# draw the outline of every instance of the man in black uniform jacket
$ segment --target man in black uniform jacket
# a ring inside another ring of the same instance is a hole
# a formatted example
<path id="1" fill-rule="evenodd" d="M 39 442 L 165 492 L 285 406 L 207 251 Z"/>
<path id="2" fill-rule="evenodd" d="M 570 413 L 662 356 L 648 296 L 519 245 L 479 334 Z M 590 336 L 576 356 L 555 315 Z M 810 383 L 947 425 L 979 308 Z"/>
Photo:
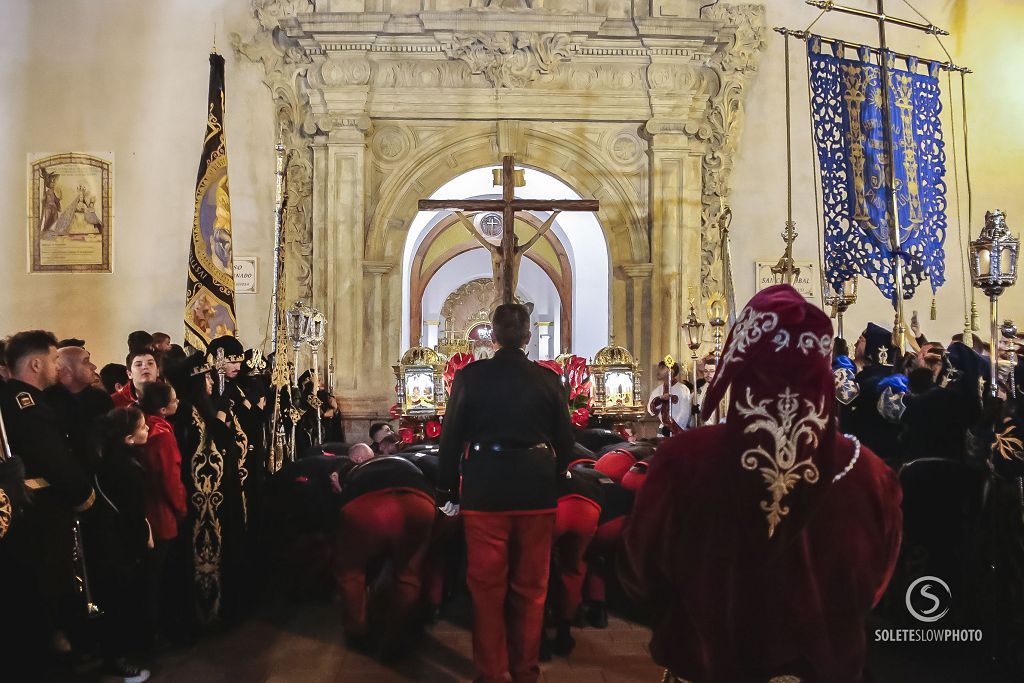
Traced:
<path id="1" fill-rule="evenodd" d="M 68 345 L 57 350 L 57 373 L 58 381 L 43 392 L 46 402 L 54 412 L 63 428 L 77 463 L 89 477 L 95 473 L 98 450 L 93 437 L 97 420 L 113 409 L 113 402 L 108 392 L 96 386 L 99 382 L 96 366 L 92 363 L 89 351 L 83 346 Z"/>
<path id="2" fill-rule="evenodd" d="M 24 463 L 26 487 L 32 499 L 0 549 L 0 611 L 11 625 L 18 625 L 3 640 L 0 650 L 10 648 L 3 658 L 5 671 L 20 671 L 23 666 L 39 666 L 39 647 L 61 642 L 59 606 L 73 592 L 72 537 L 72 516 L 90 508 L 96 498 L 90 481 L 71 455 L 64 431 L 55 414 L 44 401 L 43 390 L 57 381 L 57 341 L 52 333 L 36 330 L 13 335 L 7 342 L 6 361 L 13 377 L 0 389 L 0 404 L 11 449 Z"/>
<path id="3" fill-rule="evenodd" d="M 492 325 L 494 339 L 500 347 L 493 358 L 474 362 L 456 374 L 442 427 L 437 502 L 447 514 L 453 514 L 461 498 L 468 555 L 467 580 L 474 606 L 473 651 L 480 682 L 503 681 L 511 673 L 514 682 L 536 681 L 539 675 L 539 646 L 558 493 L 557 482 L 573 456 L 573 434 L 560 377 L 528 359 L 522 349 L 530 340 L 529 312 L 523 305 L 505 304 L 495 309 Z"/>

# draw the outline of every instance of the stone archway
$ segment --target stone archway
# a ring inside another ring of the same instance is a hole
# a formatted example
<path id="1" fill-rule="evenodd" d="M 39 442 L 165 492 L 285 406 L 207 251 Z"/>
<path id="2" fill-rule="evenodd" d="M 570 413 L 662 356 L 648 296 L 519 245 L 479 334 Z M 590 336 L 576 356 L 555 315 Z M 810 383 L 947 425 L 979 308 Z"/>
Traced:
<path id="1" fill-rule="evenodd" d="M 454 215 L 449 215 L 436 222 L 422 239 L 410 265 L 409 285 L 407 289 L 403 283 L 403 291 L 408 293 L 409 305 L 408 326 L 410 335 L 415 336 L 421 330 L 423 321 L 422 300 L 425 291 L 434 276 L 444 265 L 464 253 L 482 248 L 470 236 L 448 248 L 429 264 L 425 263 L 425 257 L 439 237 L 458 222 Z M 535 251 L 526 253 L 525 257 L 539 267 L 547 276 L 558 295 L 560 312 L 560 339 L 562 347 L 571 348 L 572 340 L 572 319 L 574 304 L 573 290 L 574 282 L 572 266 L 565 248 L 555 234 L 549 232 L 543 239 L 557 259 L 557 264 L 552 264 L 537 256 Z M 536 230 L 542 222 L 530 213 L 524 213 L 517 217 L 517 223 L 522 222 Z"/>
<path id="2" fill-rule="evenodd" d="M 279 135 L 287 148 L 288 212 L 285 218 L 288 299 L 312 299 L 329 320 L 327 347 L 338 368 L 336 381 L 347 415 L 378 416 L 391 399 L 390 365 L 397 358 L 402 288 L 398 262 L 416 202 L 465 169 L 494 164 L 502 154 L 515 154 L 518 162 L 562 178 L 582 196 L 598 198 L 611 260 L 612 331 L 617 342 L 629 346 L 649 373 L 653 357 L 683 349 L 681 325 L 689 290 L 703 297 L 723 287 L 717 220 L 729 191 L 729 178 L 742 127 L 744 90 L 755 74 L 765 35 L 763 6 L 716 3 L 703 12 L 689 0 L 649 3 L 577 3 L 561 0 L 513 10 L 480 6 L 475 0 L 387 3 L 379 0 L 253 0 L 257 31 L 249 41 L 233 36 L 234 48 L 263 67 L 276 110 Z"/>

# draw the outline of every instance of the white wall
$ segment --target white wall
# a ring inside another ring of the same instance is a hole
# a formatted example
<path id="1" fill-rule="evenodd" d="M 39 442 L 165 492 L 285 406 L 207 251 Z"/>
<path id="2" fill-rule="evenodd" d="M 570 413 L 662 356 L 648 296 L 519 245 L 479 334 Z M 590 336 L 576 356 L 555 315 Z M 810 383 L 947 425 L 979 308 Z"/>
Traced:
<path id="1" fill-rule="evenodd" d="M 248 2 L 237 0 L 185 0 L 150 2 L 131 0 L 5 0 L 0 3 L 0 21 L 5 33 L 0 49 L 0 116 L 5 140 L 0 159 L 0 212 L 5 228 L 0 234 L 0 334 L 42 326 L 59 335 L 85 337 L 97 362 L 124 362 L 126 334 L 135 329 L 162 330 L 181 343 L 186 266 L 196 176 L 205 129 L 209 52 L 216 27 L 218 48 L 226 60 L 227 105 L 226 120 L 235 254 L 260 256 L 260 294 L 239 296 L 237 310 L 242 340 L 250 345 L 262 341 L 270 293 L 273 222 L 273 113 L 258 68 L 231 53 L 228 34 L 248 26 Z M 27 157 L 28 152 L 107 151 L 114 153 L 113 274 L 27 274 Z"/>

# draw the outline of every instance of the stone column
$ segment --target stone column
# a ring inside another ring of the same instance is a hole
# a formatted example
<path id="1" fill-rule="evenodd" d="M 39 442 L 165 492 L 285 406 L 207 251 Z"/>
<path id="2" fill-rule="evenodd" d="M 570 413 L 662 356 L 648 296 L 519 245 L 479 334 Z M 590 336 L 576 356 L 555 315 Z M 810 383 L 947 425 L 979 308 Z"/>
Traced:
<path id="1" fill-rule="evenodd" d="M 330 330 L 329 351 L 336 360 L 336 388 L 342 399 L 355 398 L 365 381 L 364 319 L 363 264 L 363 239 L 365 216 L 364 196 L 366 139 L 364 129 L 352 124 L 333 128 L 314 148 L 314 285 L 314 302 L 327 316 Z"/>
<path id="2" fill-rule="evenodd" d="M 379 383 L 379 376 L 382 370 L 398 360 L 386 358 L 388 351 L 384 342 L 384 329 L 389 317 L 385 309 L 386 299 L 384 289 L 384 276 L 392 271 L 394 264 L 387 262 L 373 262 L 367 261 L 362 264 L 365 277 L 364 290 L 367 294 L 365 314 L 365 324 L 362 329 L 367 332 L 364 339 L 366 343 L 365 358 L 369 366 L 365 369 L 374 375 L 369 386 Z"/>
<path id="3" fill-rule="evenodd" d="M 696 299 L 700 297 L 702 164 L 703 145 L 692 145 L 692 139 L 678 126 L 668 127 L 648 122 L 651 144 L 651 179 L 652 266 L 651 321 L 652 330 L 651 355 L 659 357 L 669 353 L 680 356 L 685 348 L 684 334 L 680 326 L 686 315 L 690 290 Z"/>
<path id="4" fill-rule="evenodd" d="M 651 308 L 651 300 L 649 288 L 654 267 L 653 263 L 634 263 L 621 265 L 622 272 L 629 278 L 629 287 L 627 291 L 627 310 L 629 314 L 627 321 L 628 338 L 627 343 L 630 350 L 639 361 L 645 378 L 650 379 L 652 354 L 649 348 L 650 330 L 646 328 L 646 319 L 645 312 Z"/>

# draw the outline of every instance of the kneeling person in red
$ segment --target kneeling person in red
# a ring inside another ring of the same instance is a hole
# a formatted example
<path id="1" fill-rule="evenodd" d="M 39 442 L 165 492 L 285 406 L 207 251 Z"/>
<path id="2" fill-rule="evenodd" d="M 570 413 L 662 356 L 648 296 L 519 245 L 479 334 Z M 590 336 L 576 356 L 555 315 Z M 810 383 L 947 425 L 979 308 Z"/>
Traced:
<path id="1" fill-rule="evenodd" d="M 422 565 L 430 540 L 435 514 L 433 492 L 420 470 L 406 459 L 395 456 L 374 456 L 369 446 L 360 444 L 350 449 L 349 456 L 355 464 L 339 481 L 341 492 L 339 525 L 337 535 L 336 579 L 344 600 L 344 625 L 348 643 L 358 649 L 366 649 L 369 644 L 369 625 L 366 590 L 367 571 L 371 562 L 382 557 L 392 562 L 396 586 L 381 600 L 380 609 L 373 611 L 380 615 L 383 657 L 399 653 L 405 639 L 408 619 L 420 595 Z"/>
<path id="2" fill-rule="evenodd" d="M 529 310 L 520 304 L 499 305 L 493 314 L 493 336 L 500 348 L 492 358 L 474 362 L 456 374 L 441 433 L 438 503 L 446 513 L 452 513 L 460 499 L 464 516 L 468 561 L 467 580 L 474 608 L 473 651 L 480 682 L 506 681 L 510 673 L 515 682 L 537 681 L 539 674 L 539 649 L 558 494 L 557 480 L 573 457 L 573 435 L 564 392 L 558 375 L 528 359 L 522 349 L 530 340 Z"/>

